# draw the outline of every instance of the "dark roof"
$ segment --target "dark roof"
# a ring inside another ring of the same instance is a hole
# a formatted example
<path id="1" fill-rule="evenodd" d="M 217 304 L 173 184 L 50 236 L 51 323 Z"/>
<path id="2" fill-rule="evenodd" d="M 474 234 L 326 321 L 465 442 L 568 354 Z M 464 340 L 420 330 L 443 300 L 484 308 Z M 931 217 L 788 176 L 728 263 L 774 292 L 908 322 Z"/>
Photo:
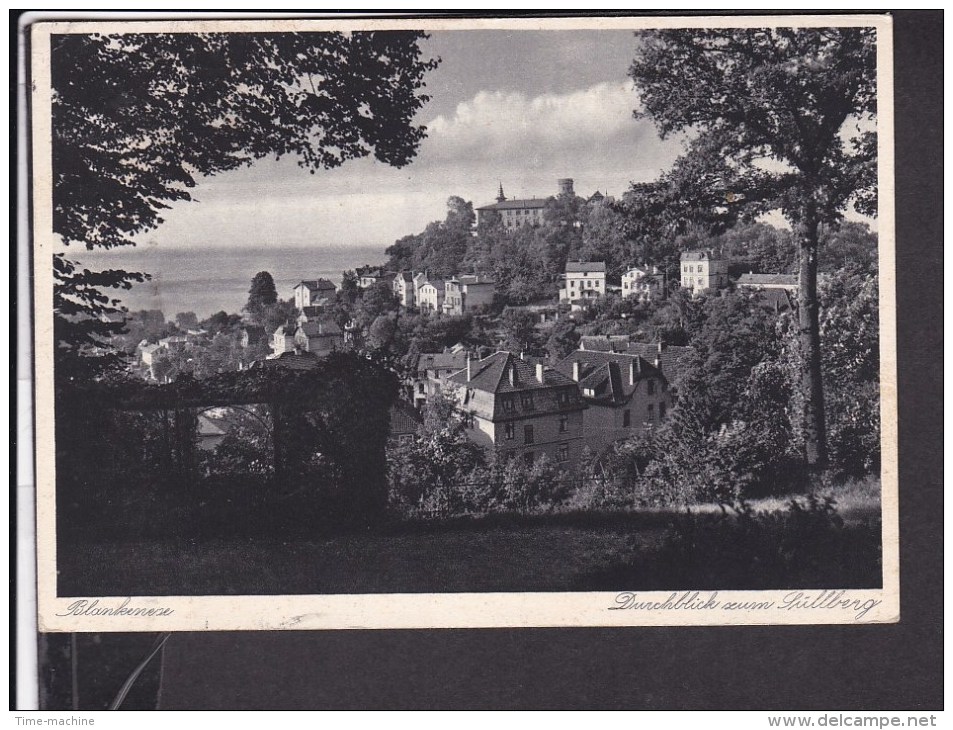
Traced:
<path id="1" fill-rule="evenodd" d="M 274 369 L 305 370 L 314 370 L 320 366 L 321 360 L 316 354 L 308 352 L 299 352 L 289 351 L 282 354 L 276 358 L 271 358 L 258 361 L 252 365 L 253 368 Z"/>
<path id="2" fill-rule="evenodd" d="M 197 428 L 199 436 L 207 436 L 211 437 L 225 435 L 227 432 L 217 421 L 212 419 L 206 414 L 200 414 L 197 419 Z"/>
<path id="3" fill-rule="evenodd" d="M 359 277 L 373 277 L 378 278 L 384 275 L 383 269 L 380 267 L 374 267 L 369 265 L 365 265 L 356 269 L 355 273 Z"/>
<path id="4" fill-rule="evenodd" d="M 568 273 L 605 272 L 606 268 L 605 262 L 588 262 L 568 261 L 566 264 L 565 272 Z"/>
<path id="5" fill-rule="evenodd" d="M 694 251 L 686 251 L 681 253 L 681 261 L 687 261 L 715 260 L 718 258 L 711 250 L 698 250 Z"/>
<path id="6" fill-rule="evenodd" d="M 641 381 L 650 378 L 664 378 L 663 373 L 642 356 L 620 353 L 577 350 L 566 357 L 555 366 L 558 371 L 572 380 L 573 363 L 580 362 L 580 379 L 578 384 L 583 393 L 583 397 L 590 401 L 607 405 L 620 405 L 629 401 Z M 635 372 L 635 383 L 631 382 L 630 371 L 634 366 Z"/>
<path id="7" fill-rule="evenodd" d="M 394 278 L 400 278 L 408 282 L 413 282 L 413 272 L 403 271 L 396 274 Z"/>
<path id="8" fill-rule="evenodd" d="M 422 353 L 417 356 L 414 368 L 419 374 L 428 369 L 444 370 L 447 369 L 460 370 L 466 367 L 467 353 L 463 351 L 453 353 L 449 352 L 443 353 Z"/>
<path id="9" fill-rule="evenodd" d="M 471 286 L 472 285 L 494 285 L 496 282 L 485 275 L 479 274 L 463 274 L 456 277 L 456 281 L 463 285 Z"/>
<path id="10" fill-rule="evenodd" d="M 391 407 L 389 411 L 390 419 L 390 436 L 396 436 L 414 434 L 423 421 L 417 412 L 409 404 L 404 401 L 398 400 Z"/>
<path id="11" fill-rule="evenodd" d="M 336 290 L 336 286 L 330 281 L 324 278 L 320 278 L 316 280 L 302 280 L 295 288 L 302 286 L 306 287 L 313 291 L 328 290 Z"/>
<path id="12" fill-rule="evenodd" d="M 691 350 L 689 346 L 677 346 L 660 343 L 646 343 L 630 342 L 627 335 L 619 336 L 583 336 L 580 340 L 580 345 L 583 350 L 589 352 L 609 352 L 632 355 L 637 355 L 653 363 L 658 357 L 661 370 L 669 382 L 673 382 L 679 377 L 684 359 Z"/>
<path id="13" fill-rule="evenodd" d="M 420 288 L 429 284 L 435 287 L 438 292 L 443 291 L 445 287 L 445 283 L 443 279 L 430 279 L 423 282 L 420 286 Z"/>
<path id="14" fill-rule="evenodd" d="M 538 209 L 546 207 L 547 199 L 534 198 L 530 199 L 513 199 L 486 205 L 476 209 L 478 210 L 494 210 L 517 209 Z"/>
<path id="15" fill-rule="evenodd" d="M 742 286 L 754 286 L 773 285 L 794 286 L 798 286 L 798 276 L 791 274 L 775 274 L 747 273 L 740 276 L 737 283 Z"/>
<path id="16" fill-rule="evenodd" d="M 464 369 L 450 377 L 450 382 L 493 393 L 534 390 L 574 384 L 571 378 L 551 368 L 544 368 L 543 384 L 537 379 L 535 366 L 506 351 L 500 351 L 488 357 L 470 364 L 471 378 L 467 380 L 467 371 Z M 509 375 L 511 369 L 515 374 L 514 384 L 511 385 Z"/>

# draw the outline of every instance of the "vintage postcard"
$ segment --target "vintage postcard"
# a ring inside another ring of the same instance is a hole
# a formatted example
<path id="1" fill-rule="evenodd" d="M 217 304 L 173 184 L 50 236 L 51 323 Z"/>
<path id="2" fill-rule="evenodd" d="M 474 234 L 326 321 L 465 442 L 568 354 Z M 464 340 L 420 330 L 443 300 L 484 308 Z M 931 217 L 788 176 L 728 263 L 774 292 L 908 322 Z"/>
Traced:
<path id="1" fill-rule="evenodd" d="M 862 623 L 899 621 L 897 420 L 891 21 L 888 15 L 492 19 L 303 19 L 39 22 L 29 29 L 39 628 L 46 632 Z"/>

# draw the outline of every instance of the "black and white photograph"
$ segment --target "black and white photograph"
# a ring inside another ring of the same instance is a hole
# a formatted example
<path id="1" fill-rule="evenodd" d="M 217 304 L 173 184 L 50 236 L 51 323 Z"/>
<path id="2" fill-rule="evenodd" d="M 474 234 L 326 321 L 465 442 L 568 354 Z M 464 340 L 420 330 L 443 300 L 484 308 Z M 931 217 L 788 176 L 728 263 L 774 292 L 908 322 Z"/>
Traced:
<path id="1" fill-rule="evenodd" d="M 897 419 L 891 24 L 889 16 L 784 17 L 42 22 L 30 28 L 39 628 L 50 632 L 465 627 L 891 623 L 899 619 Z"/>

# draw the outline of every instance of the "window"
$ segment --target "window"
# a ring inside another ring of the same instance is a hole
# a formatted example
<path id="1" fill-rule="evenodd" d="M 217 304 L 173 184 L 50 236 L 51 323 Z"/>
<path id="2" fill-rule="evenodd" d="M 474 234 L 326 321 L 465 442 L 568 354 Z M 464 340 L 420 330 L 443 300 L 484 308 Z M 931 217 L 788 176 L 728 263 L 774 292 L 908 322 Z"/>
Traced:
<path id="1" fill-rule="evenodd" d="M 568 444 L 560 444 L 558 451 L 557 456 L 558 461 L 563 462 L 567 461 L 569 458 L 569 448 Z"/>
<path id="2" fill-rule="evenodd" d="M 647 408 L 648 420 L 650 422 L 654 422 L 655 418 L 654 411 L 654 404 L 649 403 Z"/>
<path id="3" fill-rule="evenodd" d="M 557 392 L 557 401 L 558 405 L 563 406 L 569 405 L 572 399 L 571 390 L 561 390 Z"/>
<path id="4" fill-rule="evenodd" d="M 623 427 L 627 428 L 631 426 L 631 411 L 626 409 L 623 413 Z"/>
<path id="5" fill-rule="evenodd" d="M 521 404 L 524 410 L 534 410 L 534 402 L 532 393 L 523 393 L 521 396 Z"/>
<path id="6" fill-rule="evenodd" d="M 533 425 L 525 425 L 524 428 L 524 443 L 529 444 L 534 443 L 534 429 Z"/>
<path id="7" fill-rule="evenodd" d="M 600 288 L 600 282 L 601 281 L 597 280 L 595 282 L 595 288 Z"/>
<path id="8" fill-rule="evenodd" d="M 515 404 L 514 401 L 514 397 L 511 395 L 503 395 L 501 401 L 504 412 L 513 412 Z"/>
<path id="9" fill-rule="evenodd" d="M 559 430 L 562 434 L 568 432 L 568 416 L 561 416 L 559 424 Z"/>
<path id="10" fill-rule="evenodd" d="M 508 440 L 513 440 L 515 437 L 515 428 L 513 422 L 507 422 L 505 425 L 505 438 Z"/>
<path id="11" fill-rule="evenodd" d="M 425 393 L 425 384 L 421 381 L 418 385 L 418 393 L 422 394 Z"/>
<path id="12" fill-rule="evenodd" d="M 593 288 L 593 281 L 591 280 L 587 280 L 587 288 Z"/>
<path id="13" fill-rule="evenodd" d="M 659 402 L 659 419 L 660 421 L 664 419 L 666 414 L 666 406 L 665 402 Z"/>
<path id="14" fill-rule="evenodd" d="M 647 394 L 651 395 L 655 394 L 656 389 L 655 384 L 656 386 L 655 382 L 652 378 L 647 381 Z"/>

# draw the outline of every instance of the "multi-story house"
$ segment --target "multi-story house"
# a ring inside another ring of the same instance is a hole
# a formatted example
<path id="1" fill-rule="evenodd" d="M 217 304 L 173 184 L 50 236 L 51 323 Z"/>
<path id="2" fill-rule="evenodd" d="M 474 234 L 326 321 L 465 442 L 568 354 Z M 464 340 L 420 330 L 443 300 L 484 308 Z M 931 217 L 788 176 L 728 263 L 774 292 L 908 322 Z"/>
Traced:
<path id="1" fill-rule="evenodd" d="M 657 266 L 634 266 L 623 273 L 621 279 L 621 296 L 630 297 L 643 301 L 648 301 L 663 297 L 665 293 L 665 275 Z"/>
<path id="2" fill-rule="evenodd" d="M 273 334 L 271 344 L 272 354 L 268 358 L 276 358 L 280 356 L 284 353 L 295 351 L 295 340 L 296 328 L 290 325 L 284 324 L 278 327 Z"/>
<path id="3" fill-rule="evenodd" d="M 444 314 L 455 315 L 461 315 L 482 306 L 488 306 L 492 304 L 495 292 L 495 282 L 480 275 L 459 275 L 445 281 L 445 293 L 443 305 Z"/>
<path id="4" fill-rule="evenodd" d="M 306 307 L 319 306 L 331 300 L 336 292 L 336 286 L 327 279 L 320 278 L 315 280 L 303 280 L 294 287 L 294 295 L 296 308 L 301 311 Z"/>
<path id="5" fill-rule="evenodd" d="M 392 286 L 393 292 L 401 307 L 407 308 L 416 306 L 416 290 L 413 272 L 403 271 L 397 273 L 393 280 Z"/>
<path id="6" fill-rule="evenodd" d="M 566 265 L 565 273 L 559 295 L 560 301 L 569 303 L 575 307 L 583 306 L 596 299 L 605 295 L 606 289 L 606 268 L 604 262 L 587 262 L 569 261 Z"/>
<path id="7" fill-rule="evenodd" d="M 583 412 L 585 408 L 577 383 L 558 371 L 540 364 L 533 365 L 503 350 L 479 361 L 469 360 L 465 368 L 446 380 L 456 398 L 458 408 L 466 415 L 468 436 L 499 458 L 523 458 L 528 464 L 544 455 L 555 462 L 576 463 L 581 458 L 583 447 Z"/>
<path id="8" fill-rule="evenodd" d="M 595 453 L 601 453 L 613 443 L 638 431 L 657 427 L 663 420 L 673 404 L 668 382 L 660 368 L 639 355 L 578 350 L 556 364 L 556 370 L 578 383 L 586 408 L 583 419 L 585 443 Z"/>
<path id="9" fill-rule="evenodd" d="M 651 343 L 632 342 L 627 335 L 615 336 L 601 335 L 581 336 L 579 347 L 581 351 L 637 355 L 648 361 L 662 372 L 671 389 L 677 381 L 687 360 L 692 351 L 691 346 L 681 346 L 669 345 L 661 342 Z"/>
<path id="10" fill-rule="evenodd" d="M 544 221 L 544 213 L 547 202 L 545 198 L 518 199 L 507 200 L 504 194 L 502 184 L 500 185 L 496 201 L 497 202 L 476 208 L 477 221 L 478 225 L 485 223 L 491 212 L 499 215 L 503 226 L 508 229 L 526 225 L 540 226 Z"/>
<path id="11" fill-rule="evenodd" d="M 465 349 L 453 352 L 433 353 L 424 353 L 414 356 L 408 364 L 411 374 L 407 387 L 410 392 L 412 402 L 416 408 L 420 408 L 425 404 L 438 392 L 443 390 L 449 377 L 465 368 L 469 356 Z"/>
<path id="12" fill-rule="evenodd" d="M 418 301 L 418 307 L 423 312 L 442 312 L 445 298 L 445 282 L 441 279 L 433 279 L 424 282 L 417 290 L 416 294 Z"/>
<path id="13" fill-rule="evenodd" d="M 363 289 L 368 288 L 379 282 L 388 280 L 389 278 L 393 278 L 393 273 L 385 272 L 381 267 L 363 266 L 357 269 L 355 273 L 358 277 L 358 286 Z"/>
<path id="14" fill-rule="evenodd" d="M 724 288 L 728 285 L 728 262 L 720 258 L 710 250 L 696 250 L 681 253 L 681 286 L 695 294 L 708 290 L 716 290 Z"/>
<path id="15" fill-rule="evenodd" d="M 327 354 L 334 350 L 343 348 L 344 342 L 344 335 L 341 329 L 335 322 L 329 320 L 311 321 L 300 324 L 295 332 L 294 343 L 300 350 L 313 353 L 320 356 Z"/>

